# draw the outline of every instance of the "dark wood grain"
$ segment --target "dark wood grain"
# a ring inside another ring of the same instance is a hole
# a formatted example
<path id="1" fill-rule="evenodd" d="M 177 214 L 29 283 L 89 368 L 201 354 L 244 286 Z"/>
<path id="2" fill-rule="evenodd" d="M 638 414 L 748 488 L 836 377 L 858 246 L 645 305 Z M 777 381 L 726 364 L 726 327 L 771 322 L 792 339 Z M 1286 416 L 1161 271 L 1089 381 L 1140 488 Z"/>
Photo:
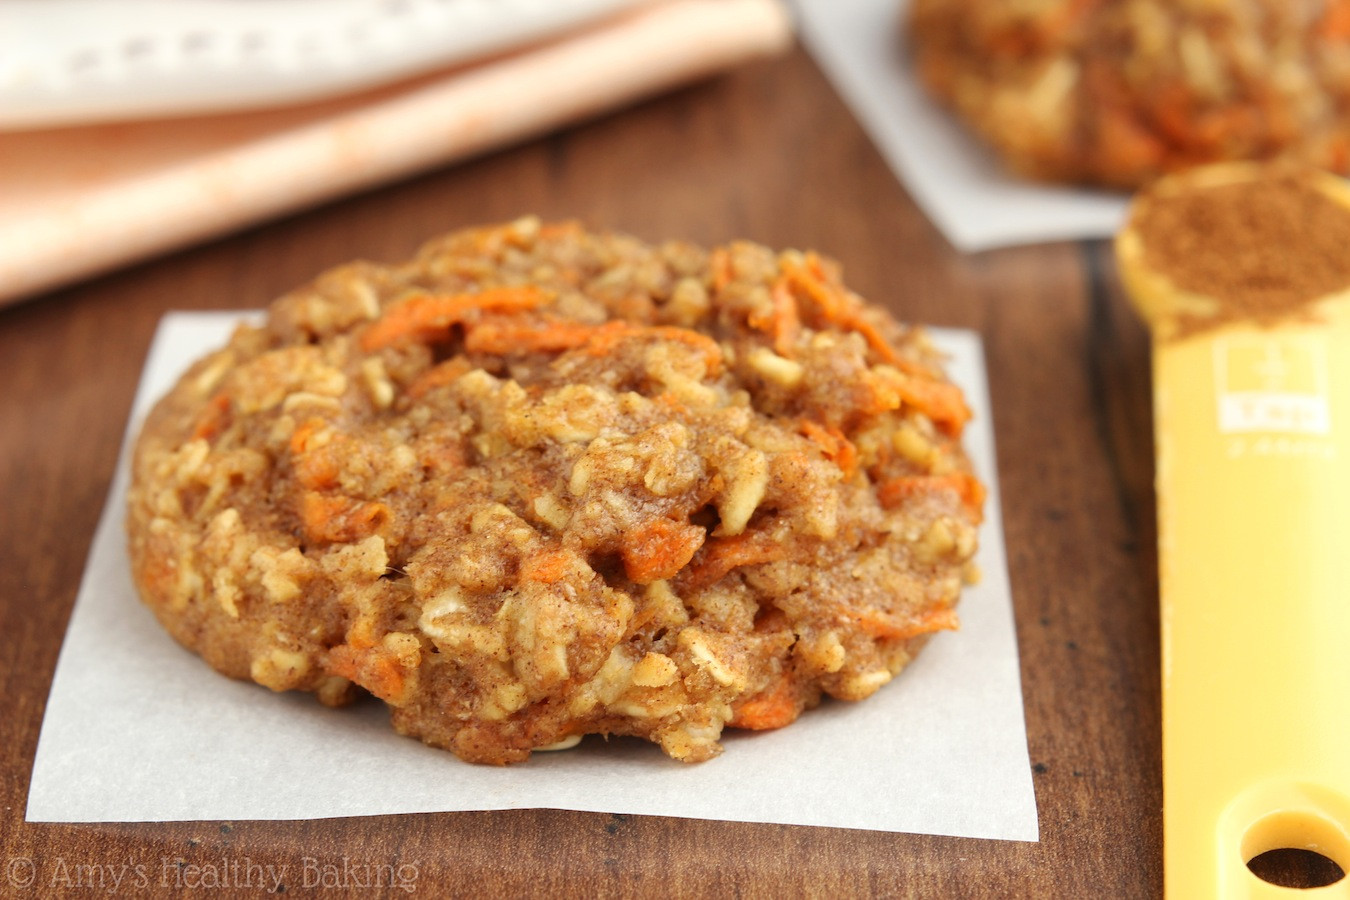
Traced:
<path id="1" fill-rule="evenodd" d="M 589 896 L 690 895 L 744 896 L 1149 897 L 1161 890 L 1159 683 L 1147 340 L 1120 295 L 1105 246 L 1065 244 L 961 256 L 926 221 L 808 58 L 798 51 L 512 150 L 354 197 L 0 311 L 0 478 L 6 507 L 0 519 L 0 697 L 0 857 L 31 856 L 47 884 L 55 862 L 144 862 L 158 885 L 162 858 L 190 867 L 232 858 L 291 867 L 287 893 L 303 893 L 303 859 L 415 865 L 418 893 L 431 896 L 493 892 Z M 158 318 L 166 309 L 256 307 L 328 266 L 355 257 L 400 260 L 426 238 L 458 226 L 511 218 L 525 212 L 580 219 L 653 239 L 677 236 L 708 243 L 741 236 L 776 246 L 816 247 L 843 261 L 850 285 L 910 320 L 980 329 L 986 340 L 1030 747 L 1041 826 L 1040 843 L 1016 843 L 841 830 L 543 811 L 396 816 L 346 820 L 77 826 L 24 824 L 23 810 L 45 699 L 88 545 L 107 489 L 138 373 Z"/>

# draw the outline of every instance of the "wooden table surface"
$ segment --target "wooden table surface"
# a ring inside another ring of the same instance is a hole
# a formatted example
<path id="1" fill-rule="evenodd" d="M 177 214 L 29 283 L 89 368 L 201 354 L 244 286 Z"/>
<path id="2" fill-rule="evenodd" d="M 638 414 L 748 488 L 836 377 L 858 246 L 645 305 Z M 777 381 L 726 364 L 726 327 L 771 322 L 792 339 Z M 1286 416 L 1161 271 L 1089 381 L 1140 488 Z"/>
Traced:
<path id="1" fill-rule="evenodd" d="M 1159 653 L 1148 337 L 1122 299 L 1106 244 L 1066 243 L 962 256 L 924 217 L 809 58 L 798 50 L 547 138 L 344 200 L 0 311 L 0 548 L 0 807 L 0 864 L 31 858 L 40 876 L 28 896 L 51 882 L 52 865 L 175 858 L 200 866 L 227 857 L 300 869 L 303 858 L 417 864 L 416 892 L 429 896 L 482 890 L 592 896 L 655 894 L 1147 897 L 1161 893 Z M 27 824 L 22 818 L 45 701 L 93 530 L 108 488 L 134 388 L 157 321 L 166 310 L 254 308 L 329 266 L 356 257 L 395 262 L 428 237 L 459 226 L 509 219 L 528 212 L 580 219 L 652 239 L 683 237 L 708 244 L 742 236 L 774 246 L 814 247 L 841 260 L 851 287 L 909 320 L 979 330 L 986 344 L 1029 743 L 1042 837 L 1035 843 L 540 810 L 393 816 L 322 821 L 77 825 Z M 295 878 L 286 893 L 305 893 Z"/>

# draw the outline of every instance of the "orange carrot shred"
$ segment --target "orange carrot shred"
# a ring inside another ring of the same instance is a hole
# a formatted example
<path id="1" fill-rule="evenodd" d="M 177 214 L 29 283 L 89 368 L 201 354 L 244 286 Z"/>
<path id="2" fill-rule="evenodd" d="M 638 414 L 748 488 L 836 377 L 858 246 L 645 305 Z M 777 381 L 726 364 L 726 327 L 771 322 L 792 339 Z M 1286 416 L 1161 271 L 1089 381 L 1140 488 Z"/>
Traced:
<path id="1" fill-rule="evenodd" d="M 906 375 L 931 380 L 937 380 L 940 376 L 940 372 L 932 367 L 923 363 L 903 357 L 899 357 L 890 363 Z"/>
<path id="2" fill-rule="evenodd" d="M 875 325 L 868 321 L 860 315 L 856 315 L 848 320 L 847 324 L 853 330 L 861 334 L 870 347 L 886 362 L 893 365 L 899 362 L 901 358 L 898 353 L 888 340 L 882 335 Z"/>
<path id="3" fill-rule="evenodd" d="M 800 715 L 800 707 L 786 676 L 781 676 L 775 683 L 764 691 L 742 702 L 735 708 L 733 717 L 728 724 L 733 727 L 754 730 L 771 730 L 783 727 L 793 722 Z"/>
<path id="4" fill-rule="evenodd" d="M 801 323 L 796 301 L 787 278 L 781 277 L 775 281 L 770 293 L 772 304 L 769 314 L 751 314 L 748 319 L 748 323 L 751 327 L 769 334 L 772 340 L 773 349 L 780 355 L 786 357 L 792 356 L 801 328 Z"/>
<path id="5" fill-rule="evenodd" d="M 471 365 L 463 357 L 457 356 L 438 364 L 422 372 L 409 384 L 405 392 L 411 399 L 419 399 L 435 388 L 451 384 L 471 369 Z"/>
<path id="6" fill-rule="evenodd" d="M 938 608 L 905 622 L 898 621 L 893 617 L 874 609 L 868 609 L 856 617 L 863 630 L 875 637 L 890 640 L 906 640 L 941 630 L 957 630 L 959 626 L 959 619 L 955 611 L 949 608 Z"/>
<path id="7" fill-rule="evenodd" d="M 527 558 L 521 565 L 521 580 L 549 584 L 557 583 L 565 576 L 574 555 L 565 550 L 548 550 Z"/>
<path id="8" fill-rule="evenodd" d="M 326 446 L 297 457 L 294 466 L 297 479 L 306 488 L 316 490 L 332 487 L 338 480 L 340 473 L 336 455 Z"/>
<path id="9" fill-rule="evenodd" d="M 801 330 L 800 317 L 795 298 L 785 284 L 780 288 L 776 284 L 773 296 L 776 314 L 774 336 L 774 349 L 781 355 L 790 357 Z"/>
<path id="10" fill-rule="evenodd" d="M 709 374 L 716 374 L 720 369 L 722 357 L 721 348 L 712 338 L 690 329 L 674 326 L 637 326 L 624 322 L 611 322 L 599 328 L 596 338 L 588 343 L 588 351 L 594 355 L 607 355 L 620 341 L 632 338 L 648 337 L 687 344 L 693 349 L 700 351 L 705 359 Z"/>
<path id="11" fill-rule="evenodd" d="M 560 222 L 552 223 L 545 223 L 540 226 L 538 233 L 538 237 L 543 240 L 554 240 L 579 234 L 582 230 L 581 224 L 573 219 Z"/>
<path id="12" fill-rule="evenodd" d="M 1154 171 L 1161 165 L 1166 153 L 1166 146 L 1143 125 L 1134 119 L 1129 113 L 1107 106 L 1099 109 L 1096 140 L 1098 151 L 1102 155 L 1101 164 L 1104 169 L 1128 175 L 1140 172 Z"/>
<path id="13" fill-rule="evenodd" d="M 803 434 L 821 447 L 827 455 L 831 456 L 837 451 L 836 442 L 827 429 L 808 419 L 802 419 L 799 423 L 799 428 Z"/>
<path id="14" fill-rule="evenodd" d="M 331 487 L 338 479 L 340 472 L 336 453 L 327 445 L 314 446 L 313 438 L 327 423 L 318 418 L 311 418 L 297 426 L 290 437 L 288 446 L 294 458 L 293 463 L 297 479 L 304 486 L 311 489 Z"/>
<path id="15" fill-rule="evenodd" d="M 799 422 L 799 427 L 803 434 L 819 446 L 827 457 L 831 459 L 843 472 L 847 480 L 857 471 L 858 457 L 856 447 L 836 426 L 825 428 L 810 420 L 804 419 Z"/>
<path id="16" fill-rule="evenodd" d="M 971 415 L 960 388 L 953 384 L 921 377 L 902 375 L 898 378 L 892 373 L 871 370 L 862 373 L 861 382 L 869 396 L 867 401 L 859 405 L 859 411 L 868 414 L 876 414 L 897 409 L 904 405 L 910 406 L 926 416 L 942 431 L 952 437 L 959 437 Z"/>
<path id="17" fill-rule="evenodd" d="M 137 583 L 144 585 L 148 594 L 157 598 L 166 598 L 173 589 L 177 579 L 177 561 L 158 551 L 152 545 L 145 548 L 144 555 L 137 568 Z"/>
<path id="18" fill-rule="evenodd" d="M 300 511 L 302 525 L 307 539 L 312 542 L 350 542 L 362 539 L 376 533 L 389 519 L 390 511 L 385 504 L 371 501 L 362 502 L 343 496 L 327 495 L 307 490 L 302 497 Z"/>
<path id="19" fill-rule="evenodd" d="M 857 471 L 859 458 L 856 446 L 836 427 L 831 426 L 830 432 L 839 441 L 839 451 L 835 460 L 843 472 L 846 479 L 851 477 Z"/>
<path id="20" fill-rule="evenodd" d="M 733 270 L 729 251 L 725 248 L 718 248 L 712 251 L 709 262 L 712 273 L 712 285 L 715 291 L 721 291 L 730 283 L 733 277 Z"/>
<path id="21" fill-rule="evenodd" d="M 959 387 L 951 383 L 920 378 L 908 377 L 897 388 L 903 401 L 923 413 L 945 432 L 954 437 L 959 436 L 972 415 Z"/>
<path id="22" fill-rule="evenodd" d="M 193 439 L 212 440 L 223 430 L 228 419 L 232 403 L 230 397 L 221 391 L 213 396 L 197 420 L 192 435 Z"/>
<path id="23" fill-rule="evenodd" d="M 538 308 L 550 302 L 553 295 L 537 287 L 523 286 L 490 288 L 478 292 L 448 295 L 438 294 L 418 294 L 412 295 L 387 308 L 381 317 L 372 323 L 361 338 L 361 349 L 368 352 L 399 344 L 422 342 L 438 339 L 452 326 L 463 322 L 474 312 L 519 312 Z"/>
<path id="24" fill-rule="evenodd" d="M 1342 0 L 1330 0 L 1320 22 L 1317 27 L 1317 31 L 1328 40 L 1345 41 L 1350 40 L 1350 4 Z"/>
<path id="25" fill-rule="evenodd" d="M 359 649 L 348 644 L 335 647 L 329 651 L 326 669 L 330 673 L 347 679 L 361 686 L 380 699 L 396 704 L 402 701 L 407 686 L 406 671 L 394 655 L 374 649 Z"/>
<path id="26" fill-rule="evenodd" d="M 818 260 L 814 255 L 808 255 L 805 264 L 798 264 L 790 260 L 785 260 L 781 266 L 789 284 L 798 289 L 807 299 L 812 301 L 825 320 L 842 325 L 847 318 L 849 304 L 847 298 L 842 292 L 832 289 L 822 277 L 823 273 Z"/>
<path id="27" fill-rule="evenodd" d="M 747 532 L 733 537 L 715 539 L 708 542 L 702 558 L 690 567 L 688 576 L 690 585 L 696 589 L 712 585 L 736 568 L 777 561 L 786 557 L 787 549 L 772 538 L 760 533 Z"/>
<path id="28" fill-rule="evenodd" d="M 292 455 L 300 455 L 307 451 L 309 442 L 316 432 L 326 424 L 321 418 L 310 418 L 294 428 L 290 438 L 288 446 Z"/>
<path id="29" fill-rule="evenodd" d="M 824 320 L 859 333 L 874 352 L 885 362 L 896 365 L 901 359 L 897 351 L 872 322 L 865 317 L 862 305 L 843 290 L 830 282 L 819 257 L 809 252 L 801 265 L 789 259 L 783 261 L 782 266 L 786 285 L 794 287 L 813 303 Z"/>
<path id="30" fill-rule="evenodd" d="M 578 347 L 591 338 L 597 326 L 567 322 L 552 322 L 532 323 L 486 319 L 471 327 L 465 336 L 465 352 L 500 355 L 529 352 L 558 352 Z"/>
<path id="31" fill-rule="evenodd" d="M 706 539 L 706 530 L 696 525 L 678 522 L 665 518 L 656 518 L 640 526 L 628 535 L 621 549 L 621 554 L 627 576 L 637 584 L 647 584 L 674 576 L 687 565 Z"/>
<path id="32" fill-rule="evenodd" d="M 981 520 L 986 491 L 982 483 L 972 475 L 965 473 L 954 473 L 945 475 L 900 476 L 881 482 L 877 489 L 878 500 L 884 508 L 892 509 L 911 497 L 943 491 L 953 491 L 964 505 L 976 515 L 977 521 Z"/>

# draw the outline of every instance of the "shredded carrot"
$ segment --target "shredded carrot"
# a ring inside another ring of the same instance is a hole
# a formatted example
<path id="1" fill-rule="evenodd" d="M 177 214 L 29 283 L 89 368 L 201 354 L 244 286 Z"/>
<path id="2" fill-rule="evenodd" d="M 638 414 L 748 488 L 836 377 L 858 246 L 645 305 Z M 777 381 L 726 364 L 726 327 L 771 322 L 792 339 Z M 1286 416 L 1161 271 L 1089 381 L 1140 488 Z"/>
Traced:
<path id="1" fill-rule="evenodd" d="M 874 352 L 884 361 L 891 364 L 899 363 L 901 358 L 895 348 L 865 316 L 863 305 L 829 280 L 820 257 L 813 253 L 808 253 L 801 264 L 786 259 L 781 264 L 786 284 L 795 288 L 814 303 L 823 319 L 846 329 L 858 332 Z"/>
<path id="2" fill-rule="evenodd" d="M 307 452 L 311 438 L 326 424 L 321 418 L 310 418 L 295 427 L 288 442 L 290 453 L 297 456 Z"/>
<path id="3" fill-rule="evenodd" d="M 732 280 L 734 275 L 730 253 L 727 249 L 720 247 L 712 251 L 709 262 L 712 273 L 712 285 L 715 291 L 722 291 Z"/>
<path id="4" fill-rule="evenodd" d="M 1091 4 L 1091 0 L 1076 0 L 1066 4 L 1055 4 L 1046 12 L 1029 21 L 1014 20 L 1016 24 L 1008 25 L 989 35 L 986 40 L 987 50 L 993 56 L 1019 58 L 1034 53 L 1045 47 L 1064 43 L 1062 36 L 1069 31 Z"/>
<path id="5" fill-rule="evenodd" d="M 359 649 L 350 645 L 340 645 L 329 650 L 326 668 L 328 672 L 358 684 L 380 699 L 396 704 L 402 703 L 407 686 L 406 671 L 394 655 L 374 649 Z"/>
<path id="6" fill-rule="evenodd" d="M 884 508 L 891 509 L 912 497 L 943 491 L 953 491 L 963 504 L 976 515 L 977 521 L 981 519 L 986 493 L 984 486 L 977 478 L 967 473 L 953 473 L 945 475 L 901 476 L 884 481 L 878 485 L 877 492 L 878 500 Z"/>
<path id="7" fill-rule="evenodd" d="M 583 343 L 587 352 L 594 356 L 607 356 L 622 341 L 640 336 L 652 336 L 671 337 L 684 340 L 692 345 L 704 342 L 712 343 L 709 338 L 687 329 L 653 326 L 647 327 L 633 325 L 624 321 L 610 321 L 592 329 Z"/>
<path id="8" fill-rule="evenodd" d="M 331 487 L 337 483 L 340 473 L 336 454 L 329 445 L 296 457 L 294 465 L 297 480 L 305 487 L 315 491 Z"/>
<path id="9" fill-rule="evenodd" d="M 840 441 L 836 436 L 837 428 L 825 428 L 810 420 L 803 419 L 799 421 L 799 429 L 801 433 L 817 445 L 825 456 L 834 462 L 840 454 Z"/>
<path id="10" fill-rule="evenodd" d="M 847 320 L 848 327 L 862 335 L 870 347 L 886 362 L 893 365 L 901 361 L 899 354 L 891 344 L 872 323 L 859 314 Z"/>
<path id="11" fill-rule="evenodd" d="M 654 398 L 654 401 L 668 410 L 673 414 L 682 418 L 689 418 L 692 414 L 688 406 L 672 393 L 668 391 L 663 391 Z"/>
<path id="12" fill-rule="evenodd" d="M 177 562 L 166 555 L 156 551 L 152 545 L 144 549 L 145 554 L 138 565 L 136 582 L 144 587 L 150 596 L 157 599 L 162 599 L 168 596 L 177 580 Z"/>
<path id="13" fill-rule="evenodd" d="M 365 654 L 347 645 L 340 645 L 332 648 L 329 652 L 327 669 L 334 674 L 352 681 L 357 681 L 359 675 L 360 663 Z"/>
<path id="14" fill-rule="evenodd" d="M 986 42 L 990 53 L 998 57 L 1006 57 L 1019 58 L 1029 55 L 1040 43 L 1040 36 L 1026 28 L 1006 28 L 988 38 Z"/>
<path id="15" fill-rule="evenodd" d="M 1203 162 L 1214 161 L 1222 151 L 1223 147 L 1234 139 L 1245 139 L 1264 130 L 1275 138 L 1290 127 L 1288 118 L 1273 111 L 1263 112 L 1245 108 L 1226 108 L 1212 111 L 1196 118 L 1194 126 L 1193 152 L 1189 155 Z"/>
<path id="16" fill-rule="evenodd" d="M 958 438 L 972 415 L 959 387 L 951 383 L 904 375 L 898 378 L 893 374 L 882 371 L 870 370 L 863 373 L 860 380 L 869 394 L 868 400 L 857 407 L 862 413 L 875 414 L 897 409 L 905 403 L 928 417 L 942 432 Z"/>
<path id="17" fill-rule="evenodd" d="M 621 549 L 621 554 L 627 576 L 637 584 L 647 584 L 659 580 L 671 578 L 687 565 L 706 539 L 706 530 L 696 525 L 678 522 L 665 518 L 655 518 L 636 529 L 628 535 Z"/>
<path id="18" fill-rule="evenodd" d="M 770 310 L 765 314 L 751 314 L 748 319 L 748 323 L 751 327 L 764 332 L 770 335 L 775 352 L 784 357 L 792 357 L 796 342 L 801 330 L 801 322 L 796 300 L 792 292 L 788 279 L 784 276 L 776 280 L 770 292 L 772 304 Z"/>
<path id="19" fill-rule="evenodd" d="M 926 364 L 903 357 L 897 357 L 891 364 L 907 375 L 930 380 L 938 380 L 942 374 L 936 369 Z"/>
<path id="20" fill-rule="evenodd" d="M 398 344 L 430 341 L 442 336 L 452 326 L 463 322 L 473 312 L 519 312 L 539 308 L 551 301 L 552 295 L 536 286 L 522 286 L 490 288 L 479 292 L 448 295 L 438 294 L 414 294 L 389 307 L 366 331 L 361 340 L 361 348 L 367 353 Z"/>
<path id="21" fill-rule="evenodd" d="M 811 420 L 803 419 L 799 423 L 799 427 L 803 434 L 819 446 L 827 457 L 831 459 L 842 471 L 847 480 L 857 471 L 858 457 L 855 445 L 836 426 L 823 427 Z"/>
<path id="22" fill-rule="evenodd" d="M 899 409 L 903 401 L 899 388 L 898 380 L 868 369 L 862 373 L 859 379 L 860 386 L 866 391 L 866 398 L 855 405 L 862 414 L 872 415 Z"/>
<path id="23" fill-rule="evenodd" d="M 850 304 L 847 296 L 827 281 L 821 261 L 815 254 L 807 254 L 802 264 L 789 259 L 782 260 L 781 269 L 788 283 L 813 303 L 824 320 L 842 325 L 850 312 Z"/>
<path id="24" fill-rule="evenodd" d="M 212 440 L 223 430 L 228 420 L 232 404 L 230 397 L 224 391 L 214 395 L 210 400 L 195 424 L 192 435 L 193 439 Z"/>
<path id="25" fill-rule="evenodd" d="M 1192 141 L 1195 119 L 1194 98 L 1189 88 L 1182 81 L 1173 81 L 1159 86 L 1150 92 L 1149 113 L 1161 133 L 1176 144 L 1185 145 Z"/>
<path id="26" fill-rule="evenodd" d="M 408 385 L 406 393 L 411 399 L 419 399 L 432 390 L 452 383 L 472 369 L 470 363 L 461 356 L 456 356 L 425 370 Z"/>
<path id="27" fill-rule="evenodd" d="M 1156 170 L 1161 166 L 1166 153 L 1165 145 L 1129 113 L 1107 106 L 1100 106 L 1097 127 L 1096 143 L 1104 170 L 1125 175 Z"/>
<path id="28" fill-rule="evenodd" d="M 574 555 L 566 550 L 546 550 L 524 560 L 521 567 L 521 580 L 548 584 L 552 584 L 562 580 L 571 566 Z"/>
<path id="29" fill-rule="evenodd" d="M 293 457 L 297 480 L 304 486 L 311 489 L 321 489 L 335 485 L 340 473 L 336 453 L 329 445 L 316 445 L 313 440 L 315 435 L 328 424 L 320 418 L 311 418 L 297 426 L 290 437 L 288 446 Z"/>
<path id="30" fill-rule="evenodd" d="M 801 330 L 801 321 L 795 298 L 785 284 L 776 284 L 773 293 L 775 312 L 774 337 L 774 348 L 781 355 L 790 357 Z"/>
<path id="31" fill-rule="evenodd" d="M 1329 139 L 1327 153 L 1328 162 L 1326 167 L 1334 171 L 1342 172 L 1350 167 L 1350 140 L 1342 135 Z M 1346 17 L 1350 17 L 1349 10 Z"/>
<path id="32" fill-rule="evenodd" d="M 575 220 L 566 220 L 561 222 L 541 224 L 538 233 L 538 238 L 546 240 L 554 240 L 566 237 L 577 235 L 582 231 L 581 224 Z"/>
<path id="33" fill-rule="evenodd" d="M 690 586 L 696 589 L 713 585 L 736 568 L 781 560 L 787 556 L 787 549 L 773 538 L 761 533 L 746 532 L 733 537 L 713 539 L 707 543 L 702 558 L 688 569 Z"/>
<path id="34" fill-rule="evenodd" d="M 581 346 L 589 340 L 598 326 L 567 322 L 519 322 L 494 318 L 484 320 L 472 326 L 465 336 L 465 352 L 498 355 L 529 352 L 559 352 Z"/>
<path id="35" fill-rule="evenodd" d="M 833 296 L 834 311 L 832 317 L 842 326 L 858 332 L 872 349 L 885 361 L 893 364 L 899 361 L 899 354 L 873 323 L 865 317 L 864 306 L 841 288 L 832 284 L 826 276 L 822 262 L 816 254 L 810 252 L 806 258 L 807 266 L 806 271 L 820 288 L 819 292 Z"/>
<path id="36" fill-rule="evenodd" d="M 955 611 L 949 608 L 933 609 L 922 615 L 904 622 L 898 622 L 895 618 L 880 611 L 869 608 L 856 617 L 863 630 L 874 637 L 889 640 L 907 640 L 926 634 L 941 630 L 957 630 L 959 626 L 959 619 Z"/>
<path id="37" fill-rule="evenodd" d="M 356 619 L 348 629 L 345 642 L 347 646 L 357 650 L 364 650 L 374 647 L 376 643 L 375 632 L 375 622 L 371 617 L 363 615 Z"/>
<path id="38" fill-rule="evenodd" d="M 1330 40 L 1339 41 L 1350 41 L 1350 3 L 1345 0 L 1329 0 L 1328 4 L 1317 29 L 1322 36 Z"/>
<path id="39" fill-rule="evenodd" d="M 357 541 L 376 533 L 389 520 L 390 511 L 385 504 L 371 501 L 363 502 L 342 496 L 322 494 L 314 491 L 306 491 L 302 498 L 300 511 L 302 523 L 307 540 L 314 542 L 348 542 Z"/>
<path id="40" fill-rule="evenodd" d="M 959 387 L 951 383 L 911 377 L 905 379 L 898 387 L 902 400 L 922 412 L 945 432 L 955 437 L 960 435 L 971 414 Z"/>
<path id="41" fill-rule="evenodd" d="M 704 356 L 709 374 L 716 374 L 720 369 L 722 358 L 721 348 L 712 338 L 690 329 L 674 326 L 638 326 L 623 322 L 610 322 L 598 329 L 596 337 L 588 343 L 587 349 L 592 355 L 607 356 L 618 342 L 632 338 L 650 338 L 683 343 L 700 352 Z"/>
<path id="42" fill-rule="evenodd" d="M 783 727 L 793 722 L 800 715 L 800 707 L 787 676 L 780 676 L 776 682 L 764 691 L 746 700 L 735 707 L 734 714 L 729 723 L 732 727 L 754 730 L 770 730 Z"/>
<path id="43" fill-rule="evenodd" d="M 851 478 L 858 468 L 858 455 L 856 446 L 849 440 L 842 433 L 837 427 L 831 426 L 830 431 L 839 443 L 839 450 L 835 458 L 836 463 L 844 474 L 846 479 Z"/>
<path id="44" fill-rule="evenodd" d="M 1284 139 L 1292 139 L 1293 122 L 1274 109 L 1253 109 L 1247 106 L 1227 105 L 1206 109 L 1198 103 L 1190 87 L 1178 80 L 1160 86 L 1151 93 L 1147 109 L 1149 119 L 1167 142 L 1168 166 L 1181 162 L 1199 164 L 1217 159 L 1234 140 L 1244 141 L 1264 135 L 1263 139 L 1277 142 Z"/>

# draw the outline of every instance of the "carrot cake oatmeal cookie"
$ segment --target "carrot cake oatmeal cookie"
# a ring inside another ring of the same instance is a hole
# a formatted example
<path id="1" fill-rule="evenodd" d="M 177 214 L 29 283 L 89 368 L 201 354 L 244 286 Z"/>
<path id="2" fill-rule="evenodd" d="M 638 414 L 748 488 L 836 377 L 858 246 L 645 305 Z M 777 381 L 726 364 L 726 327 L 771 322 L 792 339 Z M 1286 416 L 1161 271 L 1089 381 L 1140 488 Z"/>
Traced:
<path id="1" fill-rule="evenodd" d="M 737 243 L 708 252 L 681 242 L 650 247 L 631 238 L 524 219 L 505 226 L 463 231 L 430 243 L 407 265 L 348 264 L 275 301 L 263 326 L 240 328 L 226 347 L 198 362 L 150 414 L 136 447 L 128 523 L 133 571 L 143 598 L 174 637 L 223 673 L 279 690 L 304 690 L 335 706 L 365 691 L 389 704 L 395 729 L 476 762 L 505 764 L 591 733 L 642 736 L 684 762 L 716 756 L 723 727 L 770 729 L 789 724 L 824 695 L 861 700 L 895 677 L 934 631 L 956 627 L 955 604 L 974 551 L 984 492 L 958 442 L 969 411 L 922 331 L 903 326 L 841 285 L 838 266 L 815 255 Z"/>
<path id="2" fill-rule="evenodd" d="M 984 0 L 913 0 L 909 22 L 919 73 L 931 90 L 992 144 L 1014 170 L 1041 179 L 1136 187 L 1170 171 L 1221 160 L 1291 158 L 1343 173 L 1350 172 L 1350 2 L 1339 0 L 1027 0 L 1013 3 Z"/>

